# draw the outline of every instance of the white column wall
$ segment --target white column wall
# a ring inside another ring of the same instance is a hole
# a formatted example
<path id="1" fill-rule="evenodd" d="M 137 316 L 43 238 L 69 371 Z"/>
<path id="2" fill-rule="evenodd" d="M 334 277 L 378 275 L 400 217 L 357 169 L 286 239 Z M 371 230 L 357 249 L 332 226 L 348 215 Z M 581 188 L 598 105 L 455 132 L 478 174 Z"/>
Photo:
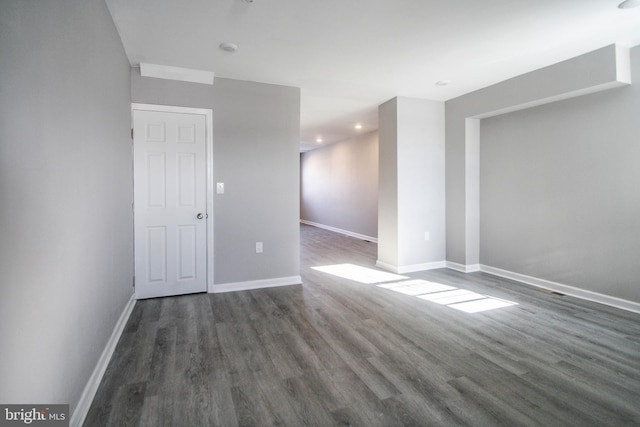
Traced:
<path id="1" fill-rule="evenodd" d="M 402 97 L 397 97 L 380 106 L 379 112 L 380 140 L 379 235 L 378 266 L 399 273 L 444 267 L 445 254 L 445 215 L 444 102 Z"/>

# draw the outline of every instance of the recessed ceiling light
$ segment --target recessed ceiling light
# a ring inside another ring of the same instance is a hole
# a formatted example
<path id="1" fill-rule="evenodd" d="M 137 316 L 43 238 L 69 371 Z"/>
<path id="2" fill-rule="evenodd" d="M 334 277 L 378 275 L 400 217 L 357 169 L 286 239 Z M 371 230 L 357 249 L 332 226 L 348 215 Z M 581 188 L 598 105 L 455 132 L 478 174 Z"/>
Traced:
<path id="1" fill-rule="evenodd" d="M 626 0 L 624 1 L 618 5 L 618 8 L 623 9 L 627 9 L 634 8 L 640 6 L 640 0 Z"/>
<path id="2" fill-rule="evenodd" d="M 322 143 L 323 141 L 323 139 L 319 137 L 317 139 L 316 137 L 316 142 L 318 143 Z"/>
<path id="3" fill-rule="evenodd" d="M 362 129 L 362 124 L 359 123 L 355 125 L 355 129 Z"/>
<path id="4" fill-rule="evenodd" d="M 441 81 L 437 81 L 435 84 L 439 86 L 445 86 L 449 84 L 451 82 L 448 80 L 439 80 Z"/>
<path id="5" fill-rule="evenodd" d="M 238 47 L 236 44 L 228 42 L 224 42 L 219 45 L 219 46 L 221 50 L 232 53 L 237 51 Z"/>

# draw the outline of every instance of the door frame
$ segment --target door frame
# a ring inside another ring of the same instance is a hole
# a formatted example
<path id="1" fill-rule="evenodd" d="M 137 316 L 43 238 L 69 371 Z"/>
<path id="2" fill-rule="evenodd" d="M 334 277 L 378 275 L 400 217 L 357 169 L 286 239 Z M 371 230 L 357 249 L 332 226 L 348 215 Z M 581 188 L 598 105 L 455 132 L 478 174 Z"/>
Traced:
<path id="1" fill-rule="evenodd" d="M 206 178 L 205 186 L 206 208 L 206 287 L 208 293 L 213 293 L 214 263 L 214 187 L 215 189 L 213 170 L 213 126 L 212 109 L 160 105 L 140 103 L 131 103 L 131 125 L 133 130 L 133 116 L 135 110 L 143 111 L 205 115 L 205 156 Z M 133 166 L 133 139 L 132 137 L 132 168 Z"/>

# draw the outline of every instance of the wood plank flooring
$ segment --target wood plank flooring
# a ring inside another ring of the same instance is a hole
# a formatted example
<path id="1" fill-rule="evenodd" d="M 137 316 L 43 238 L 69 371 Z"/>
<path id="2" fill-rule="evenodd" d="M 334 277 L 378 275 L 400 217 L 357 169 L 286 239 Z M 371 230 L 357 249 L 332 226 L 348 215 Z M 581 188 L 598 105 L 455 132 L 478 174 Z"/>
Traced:
<path id="1" fill-rule="evenodd" d="M 409 278 L 438 283 L 518 303 L 512 306 L 471 314 L 413 296 L 327 274 L 310 267 L 348 263 L 375 269 L 376 245 L 309 226 L 301 226 L 303 285 L 223 294 L 202 294 L 138 301 L 86 419 L 85 426 L 325 426 L 344 425 L 367 426 L 592 426 L 615 426 L 640 425 L 640 315 L 569 297 L 560 296 L 482 273 L 465 274 L 445 269 L 409 274 Z"/>

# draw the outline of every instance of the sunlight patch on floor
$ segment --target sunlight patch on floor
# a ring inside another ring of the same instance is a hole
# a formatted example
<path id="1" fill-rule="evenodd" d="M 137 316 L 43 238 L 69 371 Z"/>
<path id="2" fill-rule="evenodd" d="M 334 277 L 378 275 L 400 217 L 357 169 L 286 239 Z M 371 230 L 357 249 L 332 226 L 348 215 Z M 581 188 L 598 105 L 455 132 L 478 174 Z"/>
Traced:
<path id="1" fill-rule="evenodd" d="M 474 313 L 484 311 L 515 305 L 517 305 L 517 303 L 492 297 L 487 297 L 477 300 L 461 303 L 447 305 L 450 307 L 462 311 L 469 313 Z"/>
<path id="2" fill-rule="evenodd" d="M 435 303 L 443 305 L 468 313 L 474 313 L 516 305 L 518 303 L 489 296 L 443 284 L 419 279 L 412 279 L 408 277 L 350 264 L 325 265 L 311 268 L 332 275 L 366 284 L 374 284 L 378 287 L 418 298 Z"/>
<path id="3" fill-rule="evenodd" d="M 333 265 L 314 267 L 312 269 L 326 273 L 365 284 L 373 284 L 408 279 L 409 277 L 372 269 L 351 264 L 336 264 L 338 265 Z"/>
<path id="4" fill-rule="evenodd" d="M 428 300 L 439 304 L 446 305 L 475 300 L 481 299 L 485 298 L 485 296 L 474 292 L 462 289 L 454 289 L 454 290 L 443 292 L 438 292 L 434 294 L 419 295 L 418 297 L 422 299 Z"/>
<path id="5" fill-rule="evenodd" d="M 434 283 L 417 279 L 407 281 L 391 283 L 380 285 L 377 286 L 409 295 L 416 295 L 427 294 L 435 292 L 440 292 L 455 289 L 454 287 L 437 283 Z"/>
<path id="6" fill-rule="evenodd" d="M 421 299 L 450 307 L 468 313 L 474 313 L 515 305 L 517 305 L 517 303 L 484 295 L 463 289 L 456 288 L 452 286 L 421 280 L 410 280 L 406 281 L 385 284 L 376 286 L 405 294 L 415 296 Z"/>

